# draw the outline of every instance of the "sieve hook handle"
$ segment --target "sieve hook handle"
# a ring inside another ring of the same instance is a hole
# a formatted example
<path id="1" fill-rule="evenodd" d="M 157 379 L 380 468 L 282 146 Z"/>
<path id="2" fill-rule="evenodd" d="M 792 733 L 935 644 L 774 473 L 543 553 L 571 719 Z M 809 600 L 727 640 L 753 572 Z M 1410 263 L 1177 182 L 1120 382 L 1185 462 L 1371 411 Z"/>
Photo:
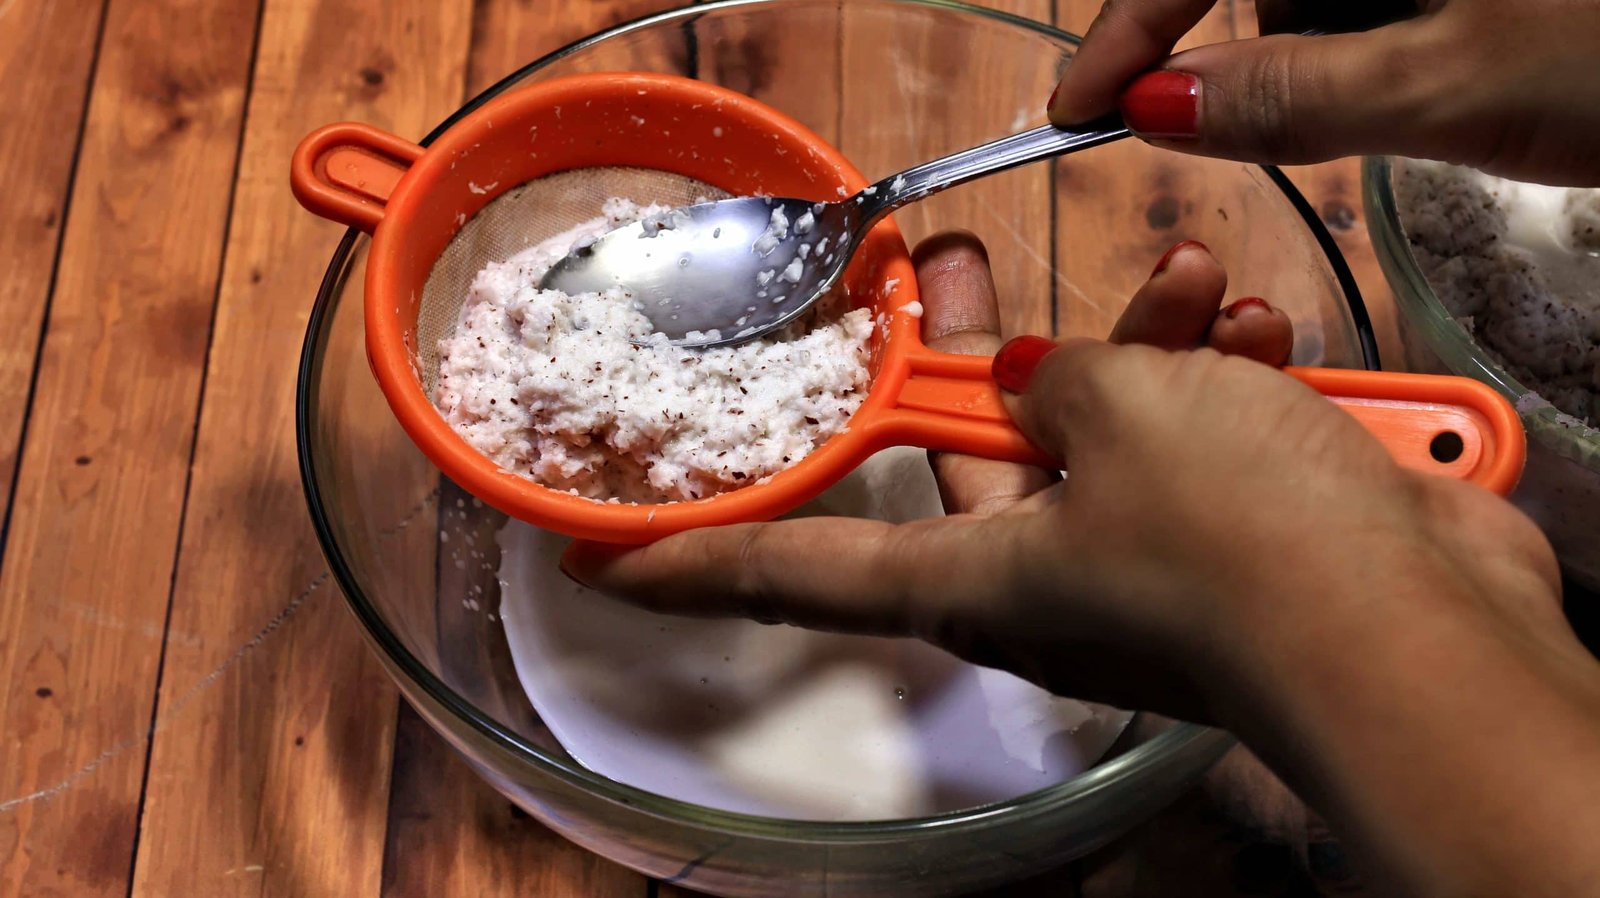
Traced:
<path id="1" fill-rule="evenodd" d="M 883 419 L 892 444 L 905 444 L 933 450 L 958 452 L 987 458 L 1060 470 L 1061 462 L 1038 450 L 1017 430 L 1002 402 L 1000 391 L 991 374 L 992 357 L 948 354 L 922 348 L 909 356 L 909 373 L 901 384 L 892 411 Z"/>
<path id="2" fill-rule="evenodd" d="M 1313 388 L 1348 413 L 1383 443 L 1398 464 L 1422 472 L 1469 481 L 1501 495 L 1509 495 L 1521 476 L 1526 455 L 1526 436 L 1513 405 L 1487 385 L 1462 377 L 1319 368 L 1285 368 L 1284 372 Z M 900 386 L 893 409 L 881 421 L 887 443 L 910 445 L 1056 469 L 1062 464 L 1036 448 L 1016 429 L 1004 407 L 991 374 L 992 357 L 944 354 L 924 349 L 910 356 L 909 372 Z"/>
<path id="3" fill-rule="evenodd" d="M 324 126 L 306 136 L 297 147 L 291 160 L 291 188 L 301 205 L 316 215 L 372 233 L 383 219 L 386 202 L 409 169 L 424 154 L 421 146 L 366 124 L 343 122 Z"/>

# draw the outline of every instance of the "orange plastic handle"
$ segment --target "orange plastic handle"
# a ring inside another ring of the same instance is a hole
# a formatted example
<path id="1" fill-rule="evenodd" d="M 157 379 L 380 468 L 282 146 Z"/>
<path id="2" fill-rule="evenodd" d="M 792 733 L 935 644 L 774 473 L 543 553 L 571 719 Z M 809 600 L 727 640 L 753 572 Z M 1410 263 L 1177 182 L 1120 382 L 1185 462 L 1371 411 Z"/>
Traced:
<path id="1" fill-rule="evenodd" d="M 386 201 L 406 172 L 423 155 L 423 148 L 387 132 L 363 124 L 346 122 L 327 125 L 306 136 L 297 147 L 291 161 L 291 189 L 302 206 L 315 214 L 372 233 L 382 220 Z"/>
<path id="2" fill-rule="evenodd" d="M 1526 454 L 1526 436 L 1514 407 L 1490 387 L 1469 378 L 1321 368 L 1287 368 L 1285 373 L 1311 386 L 1352 415 L 1385 445 L 1398 464 L 1425 472 L 1470 481 L 1499 494 L 1508 495 L 1520 478 Z M 991 374 L 992 358 L 921 351 L 911 356 L 911 368 L 892 411 L 884 419 L 896 440 L 928 448 L 1047 467 L 1061 464 L 1028 443 L 1011 423 Z"/>

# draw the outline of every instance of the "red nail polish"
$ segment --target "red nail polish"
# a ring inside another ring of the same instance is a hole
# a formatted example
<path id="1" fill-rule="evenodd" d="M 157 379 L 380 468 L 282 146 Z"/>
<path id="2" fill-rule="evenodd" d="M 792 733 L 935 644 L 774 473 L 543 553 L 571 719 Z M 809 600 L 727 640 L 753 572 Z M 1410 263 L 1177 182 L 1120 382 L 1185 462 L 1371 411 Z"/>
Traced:
<path id="1" fill-rule="evenodd" d="M 1238 300 L 1225 307 L 1223 314 L 1229 319 L 1235 319 L 1246 309 L 1254 307 L 1270 313 L 1272 309 L 1271 305 L 1263 299 L 1258 297 L 1246 297 Z"/>
<path id="2" fill-rule="evenodd" d="M 1056 342 L 1042 336 L 1024 335 L 1012 339 L 1002 346 L 995 356 L 992 365 L 992 374 L 996 382 L 1002 389 L 1017 393 L 1024 392 L 1031 381 L 1035 370 L 1044 357 L 1057 348 Z"/>
<path id="3" fill-rule="evenodd" d="M 1046 110 L 1047 114 L 1054 108 L 1060 89 L 1060 84 L 1058 83 L 1047 102 L 1047 106 Z"/>
<path id="4" fill-rule="evenodd" d="M 1119 106 L 1124 120 L 1130 129 L 1146 138 L 1169 139 L 1192 139 L 1198 136 L 1198 106 L 1200 85 L 1197 77 L 1187 73 L 1172 71 L 1156 71 L 1137 77 L 1123 92 L 1119 100 Z"/>
<path id="5" fill-rule="evenodd" d="M 1153 278 L 1165 271 L 1174 257 L 1180 252 L 1187 248 L 1196 248 L 1209 253 L 1209 248 L 1203 243 L 1196 240 L 1185 240 L 1171 247 L 1160 259 L 1149 277 Z"/>

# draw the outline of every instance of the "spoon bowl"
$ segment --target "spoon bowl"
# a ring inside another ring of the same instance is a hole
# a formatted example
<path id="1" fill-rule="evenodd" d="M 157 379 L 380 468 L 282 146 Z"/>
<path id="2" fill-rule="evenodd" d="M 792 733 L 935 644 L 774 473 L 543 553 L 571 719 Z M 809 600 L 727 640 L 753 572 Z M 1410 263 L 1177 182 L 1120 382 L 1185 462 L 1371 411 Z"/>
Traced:
<path id="1" fill-rule="evenodd" d="M 796 198 L 740 197 L 693 205 L 650 217 L 578 245 L 542 277 L 540 287 L 572 294 L 621 288 L 634 300 L 657 332 L 672 344 L 700 349 L 735 344 L 762 337 L 794 321 L 837 283 L 867 231 L 890 212 L 954 186 L 994 173 L 1126 138 L 1130 132 L 1119 120 L 1110 119 L 1075 130 L 1043 125 L 908 169 L 835 202 L 815 202 Z"/>
<path id="2" fill-rule="evenodd" d="M 657 332 L 676 345 L 701 348 L 735 344 L 781 328 L 804 314 L 816 299 L 835 287 L 849 262 L 862 217 L 860 208 L 849 203 L 817 203 L 791 198 L 741 197 L 689 206 L 624 226 L 585 246 L 581 244 L 546 273 L 540 286 L 572 294 L 621 288 L 634 298 Z"/>

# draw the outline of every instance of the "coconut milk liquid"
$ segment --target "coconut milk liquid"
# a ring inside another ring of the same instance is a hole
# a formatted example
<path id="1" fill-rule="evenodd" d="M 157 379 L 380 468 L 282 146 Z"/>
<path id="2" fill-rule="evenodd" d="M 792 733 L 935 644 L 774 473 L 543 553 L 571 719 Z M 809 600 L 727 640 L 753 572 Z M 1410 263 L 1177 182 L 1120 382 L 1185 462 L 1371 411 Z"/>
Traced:
<path id="1" fill-rule="evenodd" d="M 658 794 L 730 811 L 797 819 L 845 821 L 924 816 L 1007 799 L 1056 783 L 1093 765 L 1122 731 L 1128 713 L 1056 697 L 1008 674 L 967 664 L 921 642 L 816 633 L 783 626 L 665 617 L 637 610 L 578 587 L 555 570 L 565 538 L 514 521 L 501 531 L 502 616 L 518 676 L 534 707 L 572 757 L 602 775 Z M 903 521 L 941 513 L 935 485 L 921 450 L 899 449 L 879 454 L 799 513 L 840 514 Z"/>

